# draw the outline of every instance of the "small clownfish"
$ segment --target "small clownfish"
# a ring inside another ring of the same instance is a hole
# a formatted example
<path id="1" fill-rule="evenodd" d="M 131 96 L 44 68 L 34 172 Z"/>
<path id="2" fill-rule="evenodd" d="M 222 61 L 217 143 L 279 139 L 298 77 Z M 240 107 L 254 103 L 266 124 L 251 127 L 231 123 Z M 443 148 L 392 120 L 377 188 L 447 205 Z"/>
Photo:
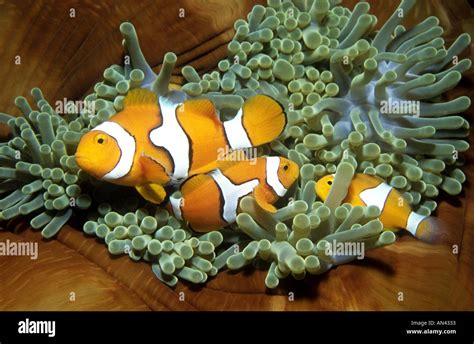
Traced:
<path id="1" fill-rule="evenodd" d="M 131 90 L 124 100 L 124 109 L 83 136 L 80 141 L 75 156 L 76 161 L 79 167 L 94 177 L 116 184 L 136 187 L 139 193 L 148 201 L 159 204 L 165 199 L 166 193 L 163 186 L 170 184 L 178 184 L 192 175 L 211 171 L 222 150 L 228 148 L 235 150 L 258 146 L 273 140 L 281 134 L 286 124 L 286 117 L 283 107 L 270 97 L 263 95 L 256 95 L 248 99 L 233 119 L 223 122 L 217 117 L 215 105 L 207 98 L 184 100 L 183 93 L 174 91 L 170 96 L 158 98 L 153 92 L 143 89 Z"/>
<path id="2" fill-rule="evenodd" d="M 268 211 L 273 213 L 277 210 L 273 204 L 280 197 L 284 196 L 293 183 L 297 180 L 299 173 L 299 168 L 297 164 L 284 158 L 276 157 L 260 157 L 253 160 L 234 162 L 221 161 L 218 168 L 206 174 L 199 174 L 191 177 L 180 186 L 181 198 L 170 197 L 167 209 L 175 215 L 178 219 L 185 220 L 194 231 L 205 232 L 218 229 L 234 222 L 238 213 L 239 203 L 241 198 L 252 193 L 259 206 Z"/>
<path id="3" fill-rule="evenodd" d="M 349 187 L 346 198 L 342 202 L 354 205 L 367 206 L 375 205 L 381 210 L 380 220 L 386 228 L 398 230 L 403 229 L 407 230 L 416 237 L 425 241 L 432 241 L 433 237 L 433 229 L 428 216 L 424 216 L 417 213 L 412 210 L 409 204 L 395 188 L 383 182 L 383 180 L 374 176 L 362 173 L 357 173 L 354 177 Z M 328 175 L 318 180 L 315 187 L 315 191 L 320 198 L 325 201 L 333 183 L 334 175 Z"/>

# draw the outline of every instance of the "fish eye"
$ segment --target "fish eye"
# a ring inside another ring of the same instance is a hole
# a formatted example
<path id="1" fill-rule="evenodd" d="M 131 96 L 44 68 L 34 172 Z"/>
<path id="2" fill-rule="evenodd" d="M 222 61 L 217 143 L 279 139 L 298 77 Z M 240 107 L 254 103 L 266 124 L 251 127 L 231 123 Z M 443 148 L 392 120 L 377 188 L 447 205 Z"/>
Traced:
<path id="1" fill-rule="evenodd" d="M 328 185 L 332 185 L 333 183 L 330 179 L 327 183 Z"/>
<path id="2" fill-rule="evenodd" d="M 97 134 L 94 139 L 97 144 L 102 144 L 100 145 L 107 143 L 107 137 L 106 139 L 105 135 L 101 134 Z"/>
<path id="3" fill-rule="evenodd" d="M 284 165 L 283 168 L 284 171 L 286 171 L 290 168 L 289 167 L 288 165 Z"/>

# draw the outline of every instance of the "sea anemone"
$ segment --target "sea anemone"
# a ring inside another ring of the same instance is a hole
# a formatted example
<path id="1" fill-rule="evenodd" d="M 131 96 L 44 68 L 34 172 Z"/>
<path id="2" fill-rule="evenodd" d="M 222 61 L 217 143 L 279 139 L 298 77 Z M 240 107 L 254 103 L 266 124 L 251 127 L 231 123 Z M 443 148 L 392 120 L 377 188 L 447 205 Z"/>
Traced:
<path id="1" fill-rule="evenodd" d="M 145 207 L 141 207 L 134 211 L 127 211 L 123 209 L 117 211 L 108 203 L 101 203 L 98 208 L 98 216 L 92 216 L 83 226 L 85 234 L 94 235 L 104 240 L 108 247 L 109 252 L 113 255 L 128 254 L 132 260 L 137 261 L 142 259 L 151 264 L 154 274 L 163 282 L 170 286 L 174 286 L 179 278 L 194 283 L 204 283 L 209 277 L 217 274 L 218 269 L 212 265 L 215 255 L 215 248 L 222 243 L 223 237 L 221 233 L 214 231 L 197 237 L 187 230 L 181 228 L 181 223 L 169 214 L 165 209 L 149 204 Z M 133 201 L 127 200 L 130 208 L 134 209 Z"/>
<path id="2" fill-rule="evenodd" d="M 47 238 L 52 238 L 71 217 L 75 208 L 86 209 L 91 205 L 91 198 L 88 193 L 83 193 L 80 184 L 89 177 L 79 169 L 75 163 L 74 154 L 78 142 L 82 134 L 88 130 L 83 121 L 75 116 L 68 118 L 61 117 L 44 98 L 39 88 L 34 88 L 31 93 L 39 110 L 33 110 L 24 96 L 16 98 L 15 103 L 25 116 L 16 118 L 5 114 L 0 114 L 0 122 L 10 126 L 12 139 L 0 145 L 0 158 L 2 162 L 0 169 L 0 191 L 3 197 L 0 201 L 0 219 L 9 220 L 21 215 L 35 214 L 30 223 L 33 228 L 37 229 L 42 228 L 42 235 Z"/>
<path id="3" fill-rule="evenodd" d="M 352 11 L 338 5 L 339 1 L 317 0 L 308 2 L 269 0 L 267 8 L 257 5 L 248 16 L 248 21 L 238 20 L 235 24 L 236 34 L 228 46 L 228 58 L 218 62 L 218 71 L 200 76 L 189 66 L 181 71 L 188 82 L 182 89 L 192 96 L 222 94 L 233 94 L 246 98 L 260 92 L 273 96 L 288 108 L 289 125 L 283 136 L 270 144 L 273 151 L 298 163 L 301 168 L 301 180 L 292 202 L 278 212 L 276 216 L 265 214 L 248 198 L 241 201 L 242 212 L 237 219 L 238 228 L 255 240 L 238 253 L 227 252 L 217 258 L 219 266 L 225 262 L 232 270 L 249 263 L 256 257 L 272 262 L 266 281 L 267 287 L 274 288 L 279 279 L 291 273 L 298 279 L 306 272 L 322 273 L 338 262 L 332 257 L 328 258 L 322 251 L 330 239 L 357 242 L 368 240 L 367 249 L 393 243 L 395 236 L 383 231 L 378 221 L 363 216 L 364 210 L 340 204 L 344 197 L 326 201 L 324 205 L 315 199 L 313 181 L 348 164 L 356 171 L 379 176 L 399 191 L 418 213 L 429 216 L 436 207 L 440 189 L 450 195 L 458 195 L 466 178 L 460 167 L 463 163 L 462 154 L 470 145 L 464 140 L 469 134 L 469 122 L 458 114 L 469 108 L 471 99 L 464 96 L 443 103 L 441 96 L 444 92 L 455 87 L 471 64 L 470 59 L 458 60 L 458 56 L 470 43 L 470 35 L 462 34 L 447 50 L 441 37 L 443 32 L 436 17 L 430 17 L 409 29 L 399 24 L 416 1 L 404 0 L 380 30 L 374 31 L 377 18 L 368 13 L 370 6 L 367 2 L 358 3 Z M 336 180 L 333 186 L 344 196 L 347 192 L 348 182 L 347 176 Z M 400 105 L 413 104 L 417 110 L 411 113 Z M 375 210 L 367 208 L 365 212 L 375 215 Z M 293 211 L 287 218 L 280 214 Z M 355 258 L 345 257 L 344 262 Z"/>
<path id="4" fill-rule="evenodd" d="M 22 214 L 40 213 L 30 221 L 34 228 L 44 227 L 43 236 L 52 237 L 71 216 L 73 208 L 88 209 L 84 232 L 104 240 L 111 254 L 128 254 L 131 259 L 149 261 L 157 277 L 170 286 L 176 285 L 178 277 L 193 283 L 202 283 L 223 268 L 238 269 L 251 263 L 268 268 L 266 287 L 275 288 L 288 274 L 299 280 L 308 274 L 320 274 L 334 266 L 359 258 L 353 254 L 340 255 L 330 253 L 331 245 L 344 244 L 350 245 L 363 244 L 365 250 L 392 244 L 396 238 L 393 232 L 384 230 L 378 208 L 342 204 L 355 172 L 376 175 L 398 190 L 418 213 L 429 216 L 437 207 L 436 199 L 441 191 L 451 195 L 460 194 L 465 179 L 462 153 L 468 149 L 469 122 L 459 114 L 470 106 L 470 99 L 464 96 L 448 101 L 442 99 L 443 93 L 455 87 L 472 64 L 469 59 L 458 60 L 458 56 L 470 43 L 470 35 L 462 34 L 446 49 L 437 17 L 430 17 L 409 29 L 400 24 L 416 1 L 404 0 L 380 30 L 375 30 L 377 18 L 369 13 L 370 5 L 366 2 L 359 2 L 352 11 L 331 0 L 268 0 L 268 7 L 256 5 L 246 19 L 235 21 L 235 36 L 228 46 L 228 57 L 218 62 L 215 71 L 200 76 L 192 66 L 182 67 L 182 75 L 187 82 L 182 87 L 182 99 L 205 96 L 214 102 L 221 120 L 232 118 L 247 98 L 258 93 L 270 95 L 284 105 L 288 116 L 288 125 L 280 138 L 258 149 L 259 154 L 281 155 L 295 161 L 300 167 L 300 178 L 284 199 L 280 200 L 277 214 L 271 214 L 260 208 L 250 195 L 242 199 L 236 223 L 218 231 L 199 236 L 164 210 L 138 199 L 133 190 L 92 180 L 78 169 L 72 156 L 81 135 L 122 109 L 123 100 L 130 89 L 142 87 L 164 96 L 171 92 L 171 74 L 177 59 L 174 53 L 166 53 L 158 75 L 152 70 L 142 54 L 134 27 L 129 22 L 121 25 L 125 55 L 124 66 L 113 65 L 105 70 L 103 79 L 85 99 L 89 105 L 63 118 L 57 114 L 35 88 L 32 93 L 40 111 L 33 111 L 24 98 L 17 98 L 17 104 L 26 117 L 18 119 L 2 114 L 0 120 L 10 126 L 13 138 L 1 146 L 0 192 L 8 195 L 0 201 L 1 218 L 9 219 Z M 335 172 L 334 190 L 323 204 L 314 193 L 315 183 L 319 178 Z M 117 205 L 112 194 L 124 191 L 129 194 L 126 202 Z"/>
<path id="5" fill-rule="evenodd" d="M 272 215 L 260 209 L 252 197 L 244 197 L 240 204 L 243 212 L 237 216 L 238 228 L 253 240 L 246 245 L 231 247 L 216 257 L 215 266 L 221 268 L 226 265 L 230 269 L 235 270 L 253 262 L 260 266 L 259 261 L 271 263 L 265 282 L 267 288 L 276 288 L 280 280 L 291 274 L 296 279 L 302 279 L 307 274 L 322 274 L 333 266 L 364 258 L 365 251 L 392 244 L 395 240 L 395 233 L 384 230 L 382 222 L 378 220 L 380 212 L 377 206 L 363 207 L 342 203 L 354 173 L 354 169 L 351 164 L 344 162 L 338 166 L 334 183 L 336 189 L 324 203 L 315 200 L 314 181 L 307 179 L 308 175 L 302 175 L 302 187 L 298 188 L 299 198 L 279 210 L 276 214 Z"/>
<path id="6" fill-rule="evenodd" d="M 256 5 L 248 17 L 248 21 L 238 20 L 235 24 L 236 34 L 228 46 L 228 58 L 218 63 L 219 73 L 204 74 L 202 79 L 189 67 L 183 68 L 183 75 L 188 82 L 183 88 L 190 96 L 234 93 L 245 98 L 259 92 L 266 93 L 280 100 L 288 108 L 289 126 L 280 139 L 272 143 L 271 147 L 275 152 L 291 158 L 302 166 L 307 163 L 314 165 L 315 178 L 334 171 L 339 162 L 346 161 L 352 164 L 357 171 L 379 176 L 401 191 L 418 212 L 428 215 L 436 208 L 435 200 L 440 189 L 453 196 L 461 192 L 465 176 L 459 167 L 464 163 L 461 154 L 470 147 L 464 139 L 469 135 L 469 122 L 458 114 L 469 108 L 471 99 L 464 96 L 445 102 L 438 101 L 444 92 L 455 87 L 461 79 L 461 74 L 471 67 L 470 59 L 457 60 L 458 55 L 470 44 L 470 35 L 462 34 L 447 50 L 441 37 L 443 32 L 436 17 L 430 17 L 408 30 L 400 24 L 407 13 L 415 5 L 415 0 L 404 0 L 380 30 L 375 31 L 376 16 L 368 14 L 370 6 L 367 2 L 359 2 L 352 11 L 337 5 L 340 1 L 316 0 L 311 2 L 270 0 L 267 7 Z M 418 109 L 416 113 L 405 112 L 411 103 Z"/>

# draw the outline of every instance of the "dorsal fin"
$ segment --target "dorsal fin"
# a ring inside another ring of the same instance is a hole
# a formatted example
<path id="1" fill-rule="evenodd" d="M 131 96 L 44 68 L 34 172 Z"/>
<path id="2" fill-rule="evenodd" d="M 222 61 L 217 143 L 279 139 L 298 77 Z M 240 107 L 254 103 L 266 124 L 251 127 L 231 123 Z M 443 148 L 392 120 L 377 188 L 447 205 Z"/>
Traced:
<path id="1" fill-rule="evenodd" d="M 219 160 L 218 162 L 217 160 L 217 165 L 218 169 L 224 172 L 229 169 L 235 167 L 239 165 L 244 166 L 246 166 L 246 163 L 249 163 L 249 161 L 223 160 Z"/>
<path id="2" fill-rule="evenodd" d="M 205 184 L 210 181 L 210 177 L 204 174 L 199 174 L 191 177 L 187 180 L 181 185 L 180 190 L 183 196 L 184 197 L 185 197 L 195 191 L 202 187 L 206 190 Z"/>
<path id="3" fill-rule="evenodd" d="M 243 162 L 251 162 L 250 158 L 247 158 L 246 152 L 243 150 L 234 150 L 221 157 L 218 158 L 218 160 L 213 161 L 197 169 L 193 169 L 190 174 L 194 175 L 207 173 L 215 169 L 220 169 L 218 170 L 224 171 L 239 164 Z M 251 159 L 256 159 L 255 157 Z"/>
<path id="4" fill-rule="evenodd" d="M 144 89 L 135 89 L 130 91 L 127 95 L 124 100 L 124 108 L 139 106 L 157 106 L 157 97 L 155 93 L 151 91 Z"/>
<path id="5" fill-rule="evenodd" d="M 364 187 L 364 189 L 371 188 L 377 187 L 380 183 L 384 183 L 384 180 L 378 176 L 374 175 L 371 175 L 363 173 L 356 173 L 352 181 L 353 182 L 355 182 L 360 183 L 359 187 Z"/>
<path id="6" fill-rule="evenodd" d="M 224 171 L 237 165 L 241 165 L 244 166 L 252 162 L 254 163 L 256 162 L 251 160 L 256 158 L 249 157 L 247 151 L 242 149 L 240 150 L 232 150 L 228 152 L 223 156 L 218 159 L 216 163 L 218 168 L 222 171 Z"/>
<path id="7" fill-rule="evenodd" d="M 211 100 L 204 98 L 199 99 L 193 99 L 185 101 L 177 110 L 178 116 L 181 112 L 186 116 L 194 115 L 203 117 L 211 120 L 220 125 L 221 123 L 216 114 L 216 108 Z"/>

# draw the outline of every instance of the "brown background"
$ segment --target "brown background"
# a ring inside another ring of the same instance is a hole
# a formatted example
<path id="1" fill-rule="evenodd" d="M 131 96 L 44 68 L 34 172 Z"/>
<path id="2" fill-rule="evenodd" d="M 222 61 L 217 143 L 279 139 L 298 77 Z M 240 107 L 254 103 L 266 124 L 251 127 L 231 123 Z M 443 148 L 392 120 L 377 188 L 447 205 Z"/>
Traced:
<path id="1" fill-rule="evenodd" d="M 323 275 L 296 282 L 289 278 L 275 291 L 266 290 L 264 283 L 265 272 L 250 269 L 235 273 L 223 272 L 200 288 L 182 282 L 174 289 L 167 288 L 155 278 L 148 263 L 133 263 L 128 257 L 111 258 L 103 243 L 84 236 L 81 231 L 66 226 L 55 240 L 47 241 L 21 221 L 2 225 L 8 230 L 0 232 L 0 240 L 39 241 L 39 259 L 34 261 L 26 257 L 0 257 L 0 310 L 265 310 L 451 310 L 474 309 L 474 191 L 470 182 L 459 198 L 442 197 L 437 211 L 439 227 L 446 234 L 444 242 L 437 245 L 427 245 L 405 235 L 392 246 L 369 253 L 365 260 L 338 267 Z M 122 21 L 132 21 L 137 29 L 144 53 L 154 70 L 159 70 L 163 54 L 172 49 L 178 56 L 178 65 L 192 64 L 200 73 L 215 68 L 216 62 L 226 56 L 226 44 L 233 35 L 232 25 L 236 19 L 245 17 L 253 5 L 264 1 L 240 0 L 202 0 L 80 1 L 66 1 L 0 0 L 0 111 L 20 115 L 12 102 L 17 95 L 27 96 L 32 87 L 39 86 L 50 101 L 65 98 L 77 99 L 89 92 L 107 66 L 114 63 L 120 64 L 122 55 L 121 38 L 118 28 Z M 462 32 L 474 33 L 473 11 L 465 0 L 425 0 L 418 3 L 405 24 L 409 26 L 431 14 L 440 18 L 448 45 Z M 397 6 L 398 1 L 369 1 L 380 23 L 384 22 Z M 453 94 L 473 96 L 473 74 L 471 70 Z M 474 177 L 474 166 L 470 162 L 464 169 L 471 181 Z M 452 244 L 461 246 L 458 256 L 452 253 Z M 343 5 L 353 8 L 355 1 L 343 1 Z M 76 18 L 69 18 L 70 8 L 76 9 Z M 185 18 L 178 18 L 179 8 L 185 9 Z M 14 57 L 21 56 L 21 65 L 14 65 Z M 399 291 L 404 293 L 404 302 L 397 301 Z M 75 292 L 76 301 L 69 301 L 70 292 Z M 184 292 L 185 300 L 179 301 L 179 292 Z M 294 302 L 287 299 L 290 292 L 294 293 Z M 177 68 L 175 82 L 180 81 Z M 472 161 L 472 149 L 468 155 Z M 472 117 L 472 107 L 468 115 Z"/>

